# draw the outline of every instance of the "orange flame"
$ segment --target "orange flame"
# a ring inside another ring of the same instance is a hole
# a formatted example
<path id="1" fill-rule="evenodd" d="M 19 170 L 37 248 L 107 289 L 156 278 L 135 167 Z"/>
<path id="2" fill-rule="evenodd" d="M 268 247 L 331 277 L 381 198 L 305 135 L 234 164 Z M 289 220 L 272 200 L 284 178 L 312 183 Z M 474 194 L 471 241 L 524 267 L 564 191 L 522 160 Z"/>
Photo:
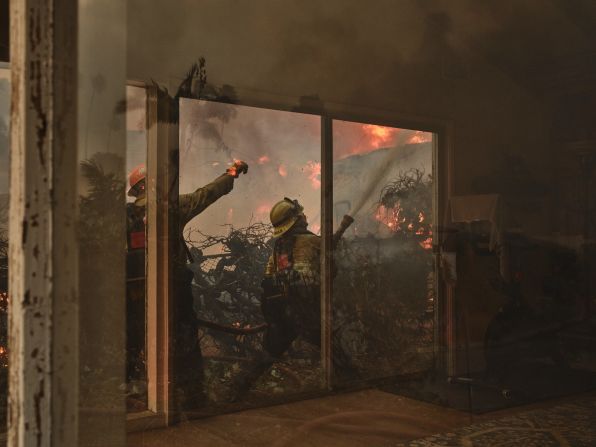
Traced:
<path id="1" fill-rule="evenodd" d="M 282 164 L 280 164 L 278 168 L 278 172 L 280 176 L 285 177 L 287 176 L 287 171 L 286 167 Z"/>
<path id="2" fill-rule="evenodd" d="M 369 124 L 341 122 L 334 129 L 334 133 L 339 143 L 334 149 L 334 155 L 336 159 L 340 159 L 358 154 L 365 154 L 383 148 L 391 148 L 406 144 L 417 144 L 431 142 L 433 137 L 431 132 L 413 130 Z"/>
<path id="3" fill-rule="evenodd" d="M 432 248 L 432 237 L 429 237 L 424 240 L 420 242 L 419 241 L 419 245 L 424 249 L 427 250 L 431 250 Z"/>
<path id="4" fill-rule="evenodd" d="M 401 231 L 409 233 L 416 236 L 419 241 L 418 243 L 420 247 L 426 250 L 432 250 L 432 230 L 428 227 L 424 225 L 418 226 L 414 222 L 410 221 L 406 225 L 407 219 L 403 214 L 403 209 L 398 201 L 392 208 L 388 208 L 383 205 L 378 206 L 374 219 L 383 224 L 393 232 L 396 233 Z M 424 212 L 420 212 L 418 216 L 418 220 L 420 224 L 425 220 Z"/>
<path id="5" fill-rule="evenodd" d="M 420 131 L 415 131 L 413 135 L 407 140 L 407 144 L 419 144 L 428 142 L 432 141 L 432 133 L 428 132 Z"/>
<path id="6" fill-rule="evenodd" d="M 304 168 L 307 172 L 308 179 L 311 181 L 311 186 L 315 189 L 320 189 L 321 185 L 321 181 L 320 177 L 321 173 L 321 163 L 319 162 L 308 161 Z"/>
<path id="7" fill-rule="evenodd" d="M 270 160 L 270 158 L 266 155 L 262 155 L 264 156 L 259 157 L 258 162 L 259 165 L 262 165 L 269 162 Z"/>
<path id="8" fill-rule="evenodd" d="M 398 232 L 401 228 L 401 224 L 405 223 L 405 218 L 401 214 L 402 209 L 399 202 L 392 208 L 387 208 L 383 205 L 380 205 L 374 218 L 385 225 L 394 232 Z"/>
<path id="9" fill-rule="evenodd" d="M 365 135 L 368 139 L 367 143 L 374 148 L 378 148 L 390 145 L 394 142 L 395 137 L 399 130 L 395 128 L 366 124 L 361 127 Z"/>

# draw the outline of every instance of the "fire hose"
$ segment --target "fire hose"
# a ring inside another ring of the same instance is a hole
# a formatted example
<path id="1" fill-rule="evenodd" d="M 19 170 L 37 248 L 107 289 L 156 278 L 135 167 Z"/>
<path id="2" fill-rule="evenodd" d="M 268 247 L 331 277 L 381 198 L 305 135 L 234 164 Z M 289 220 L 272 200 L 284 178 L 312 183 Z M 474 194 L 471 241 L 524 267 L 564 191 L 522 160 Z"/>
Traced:
<path id="1" fill-rule="evenodd" d="M 333 235 L 332 243 L 333 248 L 335 248 L 341 239 L 346 230 L 349 228 L 354 221 L 354 218 L 348 214 L 344 215 L 340 224 L 337 230 Z"/>

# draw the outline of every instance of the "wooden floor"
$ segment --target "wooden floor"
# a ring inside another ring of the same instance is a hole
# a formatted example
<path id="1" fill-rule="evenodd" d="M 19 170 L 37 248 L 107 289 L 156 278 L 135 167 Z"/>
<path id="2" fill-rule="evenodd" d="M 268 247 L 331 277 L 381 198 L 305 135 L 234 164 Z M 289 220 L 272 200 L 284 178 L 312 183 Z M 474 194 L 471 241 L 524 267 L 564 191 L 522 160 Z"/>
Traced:
<path id="1" fill-rule="evenodd" d="M 480 423 L 538 408 L 547 408 L 581 398 L 577 396 L 477 416 L 443 407 L 422 402 L 377 390 L 367 390 L 235 413 L 182 423 L 174 427 L 128 434 L 128 447 L 183 447 L 198 446 L 219 447 L 262 446 L 285 447 L 334 446 L 351 447 L 394 446 L 398 443 L 425 437 L 438 433 L 445 433 L 473 424 Z"/>

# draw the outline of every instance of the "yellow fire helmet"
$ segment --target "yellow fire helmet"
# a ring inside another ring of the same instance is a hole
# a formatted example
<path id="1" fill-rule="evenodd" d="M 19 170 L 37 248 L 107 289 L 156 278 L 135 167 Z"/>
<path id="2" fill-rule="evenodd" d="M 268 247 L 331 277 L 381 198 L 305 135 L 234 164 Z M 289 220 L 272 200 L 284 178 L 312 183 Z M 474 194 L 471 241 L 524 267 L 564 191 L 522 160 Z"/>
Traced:
<path id="1" fill-rule="evenodd" d="M 304 209 L 297 200 L 292 200 L 286 197 L 284 200 L 280 201 L 273 206 L 270 212 L 270 219 L 273 226 L 273 237 L 275 238 L 279 237 L 288 231 L 298 220 L 303 214 Z"/>

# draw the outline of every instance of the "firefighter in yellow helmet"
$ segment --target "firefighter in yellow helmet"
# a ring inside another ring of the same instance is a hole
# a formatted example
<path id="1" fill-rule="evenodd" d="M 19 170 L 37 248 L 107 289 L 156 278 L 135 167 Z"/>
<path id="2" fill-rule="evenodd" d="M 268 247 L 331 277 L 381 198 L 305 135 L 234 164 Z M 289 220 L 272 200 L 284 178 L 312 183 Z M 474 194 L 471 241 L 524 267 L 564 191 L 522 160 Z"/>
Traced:
<path id="1" fill-rule="evenodd" d="M 264 372 L 289 349 L 292 343 L 299 337 L 317 347 L 321 347 L 320 276 L 321 237 L 308 230 L 308 223 L 302 206 L 298 201 L 286 198 L 274 205 L 270 212 L 270 220 L 273 228 L 274 248 L 267 264 L 262 283 L 261 309 L 267 326 L 263 339 L 263 353 L 257 355 L 256 360 L 233 379 L 231 399 L 236 400 L 242 397 Z M 334 364 L 349 372 L 355 371 L 348 354 L 338 347 L 332 352 Z M 333 237 L 333 245 L 337 243 L 354 219 L 346 214 Z"/>
<path id="2" fill-rule="evenodd" d="M 268 261 L 262 283 L 261 309 L 267 326 L 263 339 L 263 351 L 233 379 L 231 399 L 238 400 L 243 396 L 264 372 L 268 370 L 276 360 L 286 352 L 296 338 L 300 337 L 314 346 L 320 347 L 320 237 L 308 231 L 308 223 L 302 205 L 296 200 L 285 198 L 273 206 L 270 213 L 270 218 L 273 229 L 274 245 L 273 252 Z"/>
<path id="3" fill-rule="evenodd" d="M 170 243 L 175 245 L 173 264 L 175 290 L 174 297 L 174 312 L 175 328 L 173 352 L 174 370 L 173 381 L 177 389 L 179 409 L 189 409 L 199 406 L 204 396 L 202 387 L 203 381 L 203 372 L 202 359 L 198 337 L 198 325 L 193 306 L 193 298 L 191 286 L 193 274 L 187 267 L 188 253 L 182 234 L 186 224 L 221 197 L 232 190 L 236 178 L 248 171 L 248 166 L 245 162 L 237 160 L 225 172 L 210 183 L 197 189 L 193 193 L 179 195 L 177 213 L 178 226 L 176 238 L 170 239 Z M 139 165 L 129 173 L 129 196 L 135 198 L 134 202 L 127 205 L 128 250 L 127 263 L 127 381 L 143 381 L 144 368 L 143 364 L 145 312 L 145 239 L 146 193 L 146 165 Z"/>
<path id="4" fill-rule="evenodd" d="M 264 339 L 264 348 L 273 358 L 282 355 L 299 335 L 311 344 L 320 346 L 320 237 L 308 231 L 308 223 L 302 207 L 298 201 L 286 198 L 274 205 L 270 213 L 270 219 L 273 227 L 274 247 L 273 252 L 269 259 L 262 284 L 263 290 L 261 308 L 268 326 Z"/>
<path id="5" fill-rule="evenodd" d="M 273 206 L 270 213 L 270 218 L 273 229 L 273 235 L 275 239 L 274 252 L 270 258 L 264 276 L 271 279 L 287 274 L 290 270 L 304 277 L 308 277 L 308 283 L 319 283 L 320 264 L 319 260 L 320 252 L 320 237 L 309 231 L 307 220 L 302 207 L 297 200 L 292 200 L 287 197 Z"/>

